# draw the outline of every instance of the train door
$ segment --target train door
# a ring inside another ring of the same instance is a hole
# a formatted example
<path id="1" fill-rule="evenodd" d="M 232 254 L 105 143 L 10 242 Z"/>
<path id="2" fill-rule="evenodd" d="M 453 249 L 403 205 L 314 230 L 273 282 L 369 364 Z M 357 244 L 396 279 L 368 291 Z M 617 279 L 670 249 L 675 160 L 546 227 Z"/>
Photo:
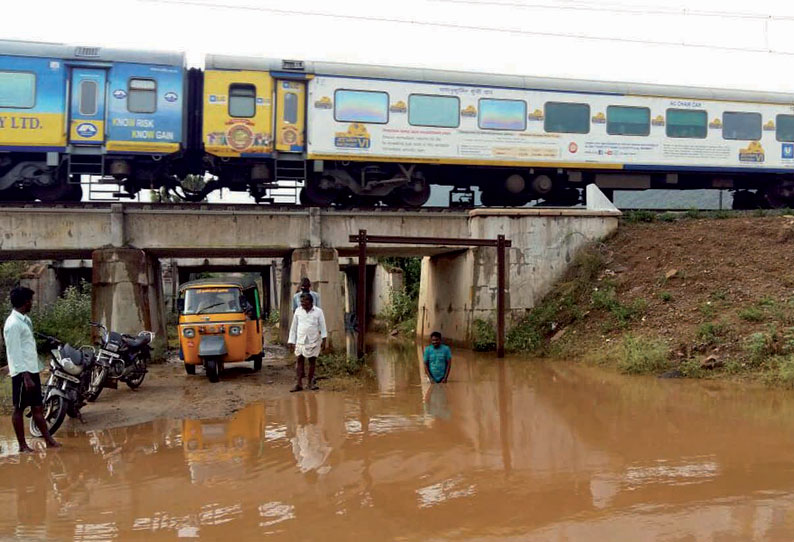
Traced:
<path id="1" fill-rule="evenodd" d="M 276 124 L 275 128 L 276 150 L 284 152 L 303 152 L 305 148 L 305 115 L 306 81 L 296 80 L 278 80 L 276 86 Z"/>
<path id="2" fill-rule="evenodd" d="M 73 67 L 71 75 L 70 126 L 69 135 L 70 143 L 80 145 L 102 145 L 105 140 L 105 101 L 107 72 L 103 69 Z"/>

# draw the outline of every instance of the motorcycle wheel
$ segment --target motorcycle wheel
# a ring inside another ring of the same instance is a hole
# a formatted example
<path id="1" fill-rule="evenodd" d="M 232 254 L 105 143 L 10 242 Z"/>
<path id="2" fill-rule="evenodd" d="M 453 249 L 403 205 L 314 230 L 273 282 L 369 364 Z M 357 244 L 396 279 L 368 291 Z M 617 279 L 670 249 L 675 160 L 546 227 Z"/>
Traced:
<path id="1" fill-rule="evenodd" d="M 91 385 L 85 395 L 87 402 L 95 402 L 98 398 L 104 388 L 104 384 L 107 370 L 104 366 L 96 365 L 92 368 L 91 381 L 90 379 Z M 96 391 L 91 391 L 91 387 L 94 387 Z"/>
<path id="2" fill-rule="evenodd" d="M 135 363 L 135 369 L 133 373 L 128 377 L 124 380 L 127 385 L 130 389 L 136 389 L 141 386 L 143 382 L 146 375 L 146 361 L 143 359 L 138 359 Z"/>
<path id="3" fill-rule="evenodd" d="M 209 358 L 204 360 L 205 371 L 210 382 L 215 383 L 219 382 L 219 364 L 217 360 L 212 358 Z"/>
<path id="4" fill-rule="evenodd" d="M 44 416 L 50 435 L 54 435 L 65 419 L 68 407 L 64 398 L 59 395 L 52 395 L 44 402 Z M 35 437 L 42 437 L 41 433 L 35 423 L 34 419 L 31 417 L 29 423 L 30 434 Z"/>

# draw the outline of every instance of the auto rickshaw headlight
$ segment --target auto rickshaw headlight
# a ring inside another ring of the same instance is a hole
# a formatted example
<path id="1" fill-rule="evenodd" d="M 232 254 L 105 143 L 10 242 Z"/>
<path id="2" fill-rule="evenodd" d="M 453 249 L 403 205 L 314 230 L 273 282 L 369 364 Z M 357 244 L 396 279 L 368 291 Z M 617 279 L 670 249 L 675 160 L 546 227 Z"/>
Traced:
<path id="1" fill-rule="evenodd" d="M 229 331 L 230 335 L 235 336 L 241 335 L 242 333 L 242 327 L 240 326 L 230 326 Z"/>
<path id="2" fill-rule="evenodd" d="M 190 339 L 195 337 L 195 329 L 193 328 L 184 328 L 183 331 L 183 336 L 186 338 Z"/>

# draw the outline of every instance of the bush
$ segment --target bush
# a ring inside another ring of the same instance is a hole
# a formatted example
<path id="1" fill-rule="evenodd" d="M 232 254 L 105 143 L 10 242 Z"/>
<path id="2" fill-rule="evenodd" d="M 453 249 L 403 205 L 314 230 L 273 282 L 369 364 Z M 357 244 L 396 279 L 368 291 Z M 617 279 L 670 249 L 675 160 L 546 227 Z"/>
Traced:
<path id="1" fill-rule="evenodd" d="M 679 216 L 675 213 L 670 212 L 666 212 L 661 214 L 657 217 L 659 221 L 668 222 L 673 222 L 677 220 Z"/>
<path id="2" fill-rule="evenodd" d="M 91 345 L 91 329 L 89 323 L 91 319 L 91 285 L 82 281 L 78 286 L 71 286 L 65 290 L 63 296 L 47 307 L 41 307 L 33 311 L 31 315 L 34 326 L 34 330 L 40 333 L 51 335 L 78 348 L 83 345 Z"/>
<path id="3" fill-rule="evenodd" d="M 663 371 L 668 367 L 669 348 L 663 341 L 630 335 L 626 335 L 623 340 L 620 356 L 618 360 L 618 369 L 622 372 L 628 374 L 645 374 Z"/>
<path id="4" fill-rule="evenodd" d="M 494 325 L 489 321 L 479 319 L 475 319 L 473 329 L 473 346 L 475 351 L 492 351 L 496 349 L 496 333 Z"/>
<path id="5" fill-rule="evenodd" d="M 613 285 L 609 284 L 605 284 L 603 288 L 598 289 L 593 292 L 591 299 L 594 308 L 604 310 L 613 315 L 620 327 L 625 327 L 628 323 L 644 313 L 647 308 L 647 301 L 641 298 L 636 299 L 629 304 L 621 303 L 618 299 Z"/>
<path id="6" fill-rule="evenodd" d="M 272 309 L 265 319 L 265 323 L 269 326 L 274 327 L 280 324 L 280 312 L 276 309 Z"/>
<path id="7" fill-rule="evenodd" d="M 659 294 L 659 298 L 664 302 L 668 302 L 672 300 L 673 298 L 672 294 L 668 291 L 664 291 Z"/>
<path id="8" fill-rule="evenodd" d="M 697 332 L 698 339 L 709 345 L 717 343 L 720 337 L 721 337 L 727 332 L 727 325 L 723 323 L 715 324 L 717 323 L 708 322 L 700 325 Z"/>
<path id="9" fill-rule="evenodd" d="M 390 329 L 396 328 L 402 323 L 413 319 L 415 324 L 415 320 L 417 309 L 417 299 L 408 294 L 406 290 L 393 290 L 389 292 L 389 302 L 379 317 L 385 321 Z"/>

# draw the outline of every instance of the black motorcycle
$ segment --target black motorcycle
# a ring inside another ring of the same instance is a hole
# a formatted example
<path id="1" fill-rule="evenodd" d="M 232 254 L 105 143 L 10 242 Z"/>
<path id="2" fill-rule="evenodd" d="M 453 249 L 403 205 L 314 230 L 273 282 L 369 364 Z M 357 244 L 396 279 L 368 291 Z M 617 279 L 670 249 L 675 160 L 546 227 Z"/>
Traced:
<path id="1" fill-rule="evenodd" d="M 95 401 L 104 387 L 117 388 L 118 380 L 126 383 L 129 388 L 135 389 L 141 386 L 148 371 L 147 365 L 151 360 L 151 351 L 150 344 L 154 338 L 154 333 L 150 331 L 141 331 L 137 337 L 108 330 L 104 325 L 91 321 L 91 326 L 98 328 L 101 334 L 101 340 L 97 352 L 91 381 L 98 382 L 98 390 L 86 399 L 90 402 Z"/>
<path id="2" fill-rule="evenodd" d="M 98 382 L 92 379 L 95 357 L 93 347 L 85 346 L 78 349 L 51 336 L 37 334 L 46 341 L 51 350 L 51 357 L 49 362 L 50 374 L 43 393 L 44 416 L 50 434 L 54 434 L 62 424 L 67 415 L 76 418 L 80 418 L 80 409 L 84 406 L 89 397 L 98 394 Z M 29 426 L 31 434 L 37 437 L 42 435 L 31 416 Z"/>

